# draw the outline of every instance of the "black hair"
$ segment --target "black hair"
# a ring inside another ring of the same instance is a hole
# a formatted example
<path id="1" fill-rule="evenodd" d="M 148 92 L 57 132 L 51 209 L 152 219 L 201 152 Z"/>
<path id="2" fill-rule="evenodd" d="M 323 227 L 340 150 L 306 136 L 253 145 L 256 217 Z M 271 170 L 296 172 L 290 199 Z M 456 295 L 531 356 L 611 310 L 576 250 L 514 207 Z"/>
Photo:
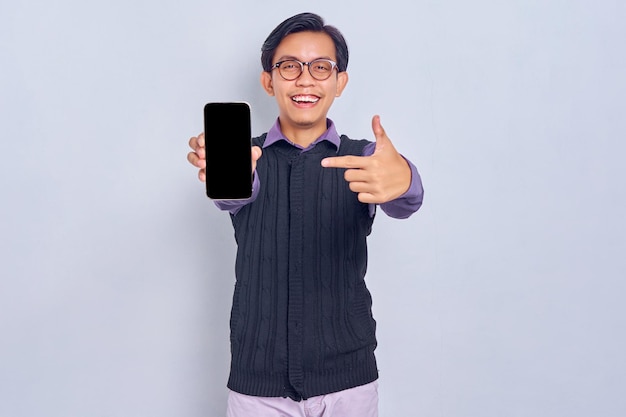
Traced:
<path id="1" fill-rule="evenodd" d="M 343 36 L 339 30 L 333 26 L 325 25 L 323 20 L 319 15 L 311 13 L 301 13 L 287 19 L 280 24 L 273 30 L 265 41 L 261 49 L 261 61 L 263 70 L 269 72 L 272 68 L 272 62 L 276 50 L 281 41 L 287 36 L 294 33 L 308 31 L 325 33 L 330 36 L 335 45 L 337 60 L 337 67 L 339 72 L 346 71 L 349 57 L 347 44 Z"/>

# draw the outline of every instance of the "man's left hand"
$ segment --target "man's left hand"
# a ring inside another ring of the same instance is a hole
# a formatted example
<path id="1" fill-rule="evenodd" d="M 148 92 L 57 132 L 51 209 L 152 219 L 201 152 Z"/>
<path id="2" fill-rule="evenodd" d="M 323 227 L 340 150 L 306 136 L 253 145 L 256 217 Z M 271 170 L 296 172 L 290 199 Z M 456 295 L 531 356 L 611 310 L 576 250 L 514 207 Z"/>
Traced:
<path id="1" fill-rule="evenodd" d="M 398 153 L 381 125 L 379 116 L 374 116 L 372 120 L 372 127 L 376 140 L 375 152 L 369 156 L 351 156 L 331 157 L 323 159 L 321 163 L 324 168 L 346 168 L 344 177 L 352 191 L 358 194 L 358 198 L 360 202 L 379 204 L 389 202 L 403 195 L 409 188 L 411 181 L 411 169 L 406 160 Z"/>

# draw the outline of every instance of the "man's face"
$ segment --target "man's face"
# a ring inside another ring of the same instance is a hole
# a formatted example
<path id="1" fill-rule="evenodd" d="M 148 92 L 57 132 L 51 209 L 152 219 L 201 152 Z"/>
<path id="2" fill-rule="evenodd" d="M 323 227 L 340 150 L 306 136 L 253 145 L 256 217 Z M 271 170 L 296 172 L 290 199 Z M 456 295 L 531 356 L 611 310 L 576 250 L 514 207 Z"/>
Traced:
<path id="1" fill-rule="evenodd" d="M 321 81 L 317 80 L 311 76 L 308 65 L 297 79 L 290 81 L 283 79 L 276 68 L 270 73 L 262 72 L 261 81 L 264 88 L 269 95 L 275 96 L 279 107 L 281 129 L 288 138 L 295 140 L 303 133 L 308 132 L 317 137 L 326 130 L 326 119 L 328 111 L 335 98 L 340 96 L 347 82 L 348 77 L 346 72 L 337 73 L 335 69 L 328 79 Z M 282 40 L 275 52 L 272 63 L 290 59 L 295 59 L 302 62 L 310 62 L 316 59 L 329 59 L 336 62 L 336 51 L 335 46 L 330 36 L 322 32 L 300 32 L 289 35 Z"/>

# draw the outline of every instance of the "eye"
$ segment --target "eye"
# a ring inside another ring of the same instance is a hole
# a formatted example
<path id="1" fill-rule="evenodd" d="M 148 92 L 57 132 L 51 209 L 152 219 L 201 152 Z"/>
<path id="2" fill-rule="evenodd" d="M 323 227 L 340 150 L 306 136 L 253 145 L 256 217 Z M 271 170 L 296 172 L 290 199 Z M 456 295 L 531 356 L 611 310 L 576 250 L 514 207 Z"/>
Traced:
<path id="1" fill-rule="evenodd" d="M 299 69 L 299 64 L 298 64 L 293 61 L 284 61 L 280 66 L 283 70 L 292 71 L 297 69 L 298 71 Z"/>
<path id="2" fill-rule="evenodd" d="M 312 69 L 317 72 L 322 73 L 328 72 L 331 70 L 332 66 L 329 62 L 325 61 L 316 61 L 312 63 Z"/>

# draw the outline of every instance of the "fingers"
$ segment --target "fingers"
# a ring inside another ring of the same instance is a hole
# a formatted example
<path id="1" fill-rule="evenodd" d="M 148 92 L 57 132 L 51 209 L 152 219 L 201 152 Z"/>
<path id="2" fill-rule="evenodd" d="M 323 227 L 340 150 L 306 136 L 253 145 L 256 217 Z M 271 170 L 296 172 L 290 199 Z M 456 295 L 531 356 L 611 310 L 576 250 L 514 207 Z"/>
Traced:
<path id="1" fill-rule="evenodd" d="M 196 137 L 192 137 L 189 141 L 189 145 L 192 151 L 187 154 L 187 160 L 193 165 L 198 168 L 204 169 L 206 166 L 206 162 L 205 160 L 206 156 L 204 144 L 204 134 L 202 133 Z"/>
<path id="2" fill-rule="evenodd" d="M 379 198 L 386 194 L 384 183 L 373 175 L 362 170 L 348 170 L 345 174 L 345 180 L 348 182 L 350 190 L 356 193 L 366 193 Z"/>
<path id="3" fill-rule="evenodd" d="M 205 138 L 204 133 L 200 133 L 197 137 L 191 137 L 189 141 L 189 146 L 195 151 L 199 149 L 200 148 L 204 149 L 205 145 Z"/>
<path id="4" fill-rule="evenodd" d="M 257 146 L 253 146 L 251 149 L 252 163 L 252 171 L 254 172 L 256 169 L 257 162 L 260 157 L 262 156 L 262 152 L 261 148 Z"/>
<path id="5" fill-rule="evenodd" d="M 187 160 L 194 166 L 198 168 L 204 169 L 206 166 L 206 161 L 204 158 L 200 158 L 197 154 L 193 152 L 189 152 L 187 155 Z"/>
<path id="6" fill-rule="evenodd" d="M 321 166 L 328 168 L 345 168 L 349 169 L 354 168 L 362 168 L 367 165 L 367 157 L 353 156 L 342 156 L 340 157 L 332 157 L 324 158 L 321 162 Z"/>
<path id="7" fill-rule="evenodd" d="M 370 182 L 376 179 L 375 174 L 369 170 L 361 169 L 347 169 L 344 174 L 344 179 L 349 182 Z"/>
<path id="8" fill-rule="evenodd" d="M 199 168 L 198 175 L 198 179 L 203 182 L 207 181 L 206 180 L 206 161 L 205 144 L 204 133 L 200 133 L 197 137 L 191 137 L 189 141 L 189 145 L 192 151 L 187 154 L 187 161 L 197 168 Z"/>
<path id="9" fill-rule="evenodd" d="M 374 194 L 366 192 L 361 192 L 359 193 L 358 194 L 358 199 L 361 203 L 370 204 L 378 204 L 380 203 L 380 199 L 375 196 Z"/>

